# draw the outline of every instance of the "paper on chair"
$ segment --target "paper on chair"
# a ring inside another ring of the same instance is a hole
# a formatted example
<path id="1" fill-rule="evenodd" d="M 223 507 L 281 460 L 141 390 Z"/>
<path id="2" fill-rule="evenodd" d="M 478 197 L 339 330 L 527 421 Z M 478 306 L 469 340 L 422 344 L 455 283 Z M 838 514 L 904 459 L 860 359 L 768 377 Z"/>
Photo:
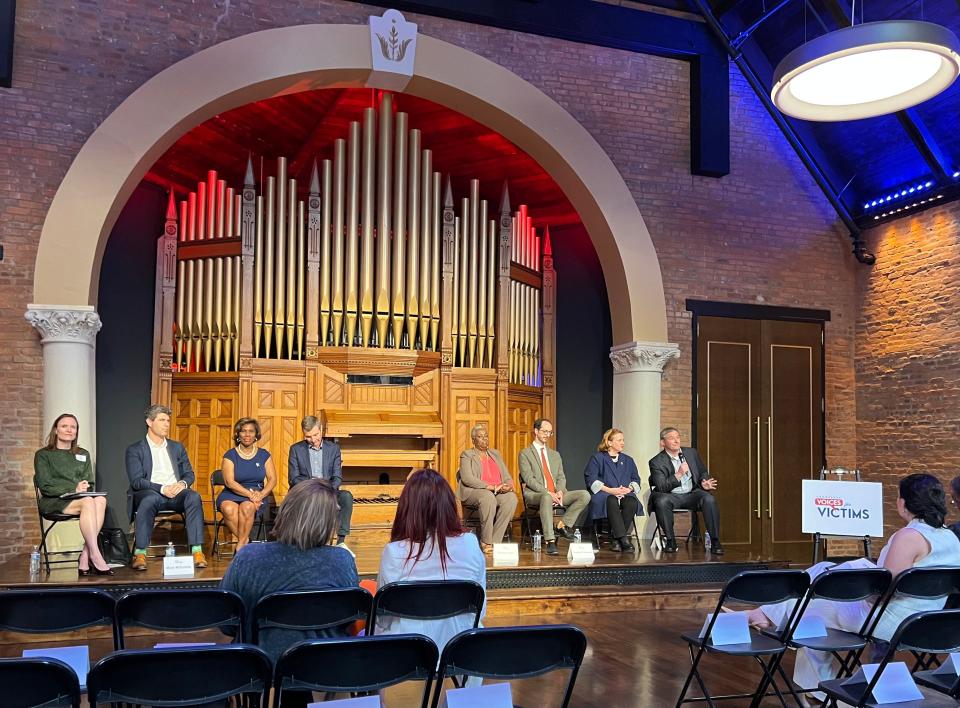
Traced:
<path id="1" fill-rule="evenodd" d="M 746 643 L 752 642 L 746 614 L 741 612 L 723 613 L 719 615 L 712 629 L 710 639 L 714 645 L 722 645 Z M 702 639 L 714 614 L 709 613 L 699 634 Z"/>
<path id="2" fill-rule="evenodd" d="M 890 662 L 886 666 L 882 674 L 873 689 L 872 696 L 875 702 L 881 704 L 896 703 L 923 699 L 923 695 L 917 687 L 905 662 Z M 844 686 L 865 685 L 872 681 L 880 664 L 863 664 L 853 676 L 843 682 Z"/>
<path id="3" fill-rule="evenodd" d="M 512 692 L 510 682 L 455 689 L 450 689 L 446 692 L 447 708 L 513 708 Z"/>
<path id="4" fill-rule="evenodd" d="M 953 676 L 960 675 L 960 653 L 950 653 L 942 665 L 933 671 L 934 674 L 943 675 L 949 675 Z"/>
<path id="5" fill-rule="evenodd" d="M 36 657 L 57 659 L 64 662 L 72 668 L 78 677 L 81 688 L 85 688 L 90 665 L 88 644 L 79 646 L 53 647 L 24 650 L 22 654 L 24 658 Z"/>
<path id="6" fill-rule="evenodd" d="M 813 616 L 803 616 L 800 620 L 792 636 L 795 639 L 805 639 L 828 636 L 827 628 L 824 621 L 821 617 Z"/>
<path id="7" fill-rule="evenodd" d="M 312 702 L 307 705 L 308 708 L 381 708 L 382 704 L 379 696 L 365 696 L 321 702 Z"/>

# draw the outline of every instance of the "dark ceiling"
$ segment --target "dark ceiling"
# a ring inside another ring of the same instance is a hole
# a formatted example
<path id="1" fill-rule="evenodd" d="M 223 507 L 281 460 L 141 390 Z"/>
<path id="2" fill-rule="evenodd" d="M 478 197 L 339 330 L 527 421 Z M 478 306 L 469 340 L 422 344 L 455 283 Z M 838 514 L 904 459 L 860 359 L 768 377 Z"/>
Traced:
<path id="1" fill-rule="evenodd" d="M 369 89 L 327 89 L 284 95 L 246 105 L 214 117 L 184 134 L 152 167 L 145 180 L 175 190 L 180 199 L 213 169 L 234 188 L 241 188 L 248 155 L 252 154 L 259 189 L 261 166 L 265 174 L 275 174 L 275 159 L 282 156 L 289 158 L 288 175 L 297 179 L 302 192 L 308 186 L 313 159 L 332 158 L 334 140 L 347 137 L 350 121 L 362 121 L 363 109 L 379 102 L 378 93 Z M 469 179 L 480 179 L 481 195 L 498 209 L 504 180 L 508 182 L 512 207 L 528 203 L 536 225 L 562 226 L 579 222 L 579 217 L 555 182 L 533 159 L 497 133 L 466 116 L 429 101 L 404 94 L 394 94 L 394 109 L 408 113 L 410 127 L 422 130 L 422 147 L 432 149 L 434 169 L 451 178 L 455 200 L 467 195 Z"/>

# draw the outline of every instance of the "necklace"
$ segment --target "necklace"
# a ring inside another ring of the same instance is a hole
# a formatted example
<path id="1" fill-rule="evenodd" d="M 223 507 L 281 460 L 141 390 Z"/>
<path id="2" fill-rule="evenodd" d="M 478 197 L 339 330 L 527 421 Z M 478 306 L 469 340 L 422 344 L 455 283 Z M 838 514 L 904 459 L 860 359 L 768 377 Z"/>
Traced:
<path id="1" fill-rule="evenodd" d="M 244 453 L 240 445 L 236 445 L 236 450 L 238 454 L 241 458 L 249 460 L 254 458 L 258 451 L 258 446 L 256 445 L 253 446 L 253 451 L 249 455 Z"/>

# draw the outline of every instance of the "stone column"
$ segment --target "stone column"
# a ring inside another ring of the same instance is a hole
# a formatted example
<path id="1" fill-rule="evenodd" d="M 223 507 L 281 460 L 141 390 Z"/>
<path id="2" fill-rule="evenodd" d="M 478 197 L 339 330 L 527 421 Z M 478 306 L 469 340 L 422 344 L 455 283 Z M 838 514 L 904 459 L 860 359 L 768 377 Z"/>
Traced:
<path id="1" fill-rule="evenodd" d="M 92 306 L 57 306 L 30 304 L 24 318 L 41 334 L 44 376 L 43 391 L 43 427 L 40 435 L 45 436 L 56 417 L 63 412 L 73 413 L 78 419 L 80 432 L 79 443 L 91 453 L 92 459 L 96 463 L 96 413 L 95 338 L 103 324 Z M 47 539 L 51 550 L 78 548 L 83 545 L 78 526 L 74 524 L 59 524 Z"/>
<path id="2" fill-rule="evenodd" d="M 660 409 L 661 405 L 661 379 L 664 368 L 671 359 L 679 358 L 680 352 L 677 344 L 646 342 L 631 342 L 612 346 L 610 353 L 614 371 L 613 388 L 613 426 L 623 430 L 626 443 L 626 452 L 637 462 L 643 490 L 642 497 L 647 515 L 637 519 L 640 538 L 652 538 L 656 525 L 648 505 L 649 496 L 648 475 L 646 461 L 659 450 Z"/>

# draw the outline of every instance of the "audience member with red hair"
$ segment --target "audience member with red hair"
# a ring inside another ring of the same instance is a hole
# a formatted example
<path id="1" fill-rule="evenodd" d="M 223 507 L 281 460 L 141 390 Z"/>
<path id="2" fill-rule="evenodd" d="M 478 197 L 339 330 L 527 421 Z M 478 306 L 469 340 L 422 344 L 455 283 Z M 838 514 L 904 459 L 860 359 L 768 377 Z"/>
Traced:
<path id="1" fill-rule="evenodd" d="M 486 562 L 477 537 L 463 529 L 452 488 L 439 473 L 430 469 L 420 469 L 410 475 L 401 494 L 389 544 L 383 549 L 378 578 L 378 588 L 397 581 L 472 580 L 486 588 Z M 473 614 L 467 614 L 441 620 L 419 620 L 393 617 L 378 619 L 376 634 L 416 633 L 430 637 L 442 651 L 447 642 L 458 633 L 473 627 Z"/>

